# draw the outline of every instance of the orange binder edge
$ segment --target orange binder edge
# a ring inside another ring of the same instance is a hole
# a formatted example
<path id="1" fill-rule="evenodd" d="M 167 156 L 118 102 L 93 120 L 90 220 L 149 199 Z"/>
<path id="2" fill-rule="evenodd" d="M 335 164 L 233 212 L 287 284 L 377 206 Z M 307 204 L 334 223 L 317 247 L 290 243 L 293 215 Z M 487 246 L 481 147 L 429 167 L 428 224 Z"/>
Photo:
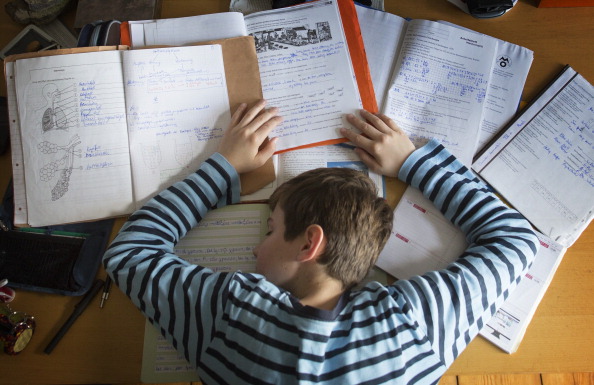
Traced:
<path id="1" fill-rule="evenodd" d="M 336 139 L 332 139 L 324 141 L 313 143 L 295 147 L 293 147 L 275 152 L 274 155 L 279 154 L 287 152 L 301 149 L 317 147 L 317 146 L 330 145 L 341 143 L 348 142 L 348 139 L 344 138 L 338 138 Z"/>
<path id="2" fill-rule="evenodd" d="M 378 113 L 378 108 L 369 67 L 357 14 L 353 0 L 337 0 L 349 51 L 363 107 L 367 110 L 373 113 Z"/>
<path id="3" fill-rule="evenodd" d="M 131 39 L 129 23 L 128 21 L 125 21 L 120 24 L 120 44 L 122 45 L 126 45 L 131 47 Z"/>

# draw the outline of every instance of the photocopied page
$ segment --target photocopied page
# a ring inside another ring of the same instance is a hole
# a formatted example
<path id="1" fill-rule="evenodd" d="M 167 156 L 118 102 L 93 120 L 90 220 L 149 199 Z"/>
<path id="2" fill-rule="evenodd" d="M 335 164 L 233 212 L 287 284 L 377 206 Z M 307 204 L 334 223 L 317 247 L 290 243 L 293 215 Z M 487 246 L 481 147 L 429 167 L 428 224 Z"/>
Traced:
<path id="1" fill-rule="evenodd" d="M 297 147 L 330 140 L 342 139 L 338 128 L 348 125 L 343 115 L 356 112 L 362 105 L 360 99 L 337 5 L 334 1 L 320 1 L 297 6 L 252 14 L 245 17 L 247 31 L 255 39 L 264 98 L 268 100 L 269 105 L 278 107 L 284 120 L 273 132 L 272 136 L 279 137 L 277 152 Z"/>
<path id="2" fill-rule="evenodd" d="M 518 348 L 530 322 L 538 306 L 551 282 L 564 254 L 567 249 L 545 236 L 537 232 L 541 246 L 532 265 L 520 282 L 517 287 L 507 299 L 503 305 L 483 328 L 480 333 L 485 338 L 509 354 L 514 353 Z"/>
<path id="3" fill-rule="evenodd" d="M 564 88 L 566 84 L 572 80 L 576 73 L 572 68 L 567 67 L 542 91 L 540 95 L 530 102 L 517 118 L 510 122 L 505 128 L 488 147 L 482 150 L 472 164 L 472 169 L 478 173 L 489 164 L 489 162 L 503 150 L 532 119 Z"/>
<path id="4" fill-rule="evenodd" d="M 413 20 L 409 23 L 391 82 L 383 112 L 396 121 L 417 146 L 424 144 L 431 138 L 436 138 L 463 162 L 470 165 L 478 140 L 483 108 L 492 71 L 492 65 L 497 46 L 493 39 L 454 27 L 435 22 L 423 20 Z"/>
<path id="5" fill-rule="evenodd" d="M 121 66 L 121 51 L 104 51 L 81 54 L 60 55 L 17 60 L 15 65 L 17 98 L 24 159 L 28 218 L 28 223 L 33 226 L 80 221 L 119 215 L 130 212 L 133 206 L 123 81 Z"/>
<path id="6" fill-rule="evenodd" d="M 206 158 L 216 151 L 221 138 L 230 121 L 229 104 L 222 54 L 220 45 L 177 47 L 125 51 L 124 58 L 126 102 L 135 198 L 137 207 L 167 186 L 195 171 Z"/>
<path id="7" fill-rule="evenodd" d="M 258 245 L 267 230 L 267 220 L 270 212 L 267 204 L 241 204 L 226 207 L 209 212 L 196 228 L 192 229 L 175 247 L 175 253 L 182 258 L 191 263 L 208 267 L 216 271 L 232 271 L 241 270 L 245 272 L 253 272 L 255 268 L 255 258 L 252 253 L 253 248 Z M 177 351 L 173 346 L 160 335 L 153 325 L 146 322 L 141 379 L 145 382 L 179 382 L 200 381 L 194 369 Z"/>
<path id="8" fill-rule="evenodd" d="M 592 171 L 594 158 L 594 87 L 577 73 L 571 80 L 564 85 L 534 117 L 524 124 L 525 118 L 520 116 L 517 124 L 522 125 L 522 129 L 479 171 L 480 175 L 499 192 L 539 230 L 552 239 L 569 248 L 591 221 L 594 214 L 594 175 Z"/>

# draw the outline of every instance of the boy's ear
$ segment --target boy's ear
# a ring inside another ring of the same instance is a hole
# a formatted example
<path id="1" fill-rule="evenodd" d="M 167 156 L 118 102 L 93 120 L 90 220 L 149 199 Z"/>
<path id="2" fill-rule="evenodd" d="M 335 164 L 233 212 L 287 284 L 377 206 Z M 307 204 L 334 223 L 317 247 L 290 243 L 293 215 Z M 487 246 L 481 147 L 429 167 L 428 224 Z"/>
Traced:
<path id="1" fill-rule="evenodd" d="M 304 241 L 301 248 L 298 258 L 300 262 L 304 262 L 314 260 L 320 255 L 324 252 L 327 241 L 323 230 L 321 226 L 315 224 L 307 227 L 304 233 L 303 238 Z"/>

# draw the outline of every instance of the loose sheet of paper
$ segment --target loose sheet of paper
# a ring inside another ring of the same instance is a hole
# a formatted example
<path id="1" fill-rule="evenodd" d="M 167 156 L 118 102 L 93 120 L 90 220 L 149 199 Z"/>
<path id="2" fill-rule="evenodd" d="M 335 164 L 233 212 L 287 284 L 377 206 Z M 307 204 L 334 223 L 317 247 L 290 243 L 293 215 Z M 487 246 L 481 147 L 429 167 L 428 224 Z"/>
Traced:
<path id="1" fill-rule="evenodd" d="M 594 217 L 594 87 L 578 74 L 568 83 L 530 120 L 524 125 L 524 117 L 517 123 L 523 125 L 522 129 L 479 173 L 538 229 L 552 239 L 568 247 L 573 243 Z"/>
<path id="2" fill-rule="evenodd" d="M 378 259 L 376 265 L 385 271 L 400 279 L 405 279 L 431 271 L 442 269 L 458 258 L 468 245 L 463 233 L 456 227 L 417 189 L 408 186 L 394 212 L 394 220 L 392 233 Z"/>
<path id="3" fill-rule="evenodd" d="M 126 104 L 132 163 L 135 201 L 138 207 L 159 191 L 198 169 L 199 165 L 217 149 L 221 138 L 230 121 L 229 104 L 221 49 L 219 45 L 177 47 L 128 51 L 124 53 Z"/>
<path id="4" fill-rule="evenodd" d="M 383 112 L 395 120 L 417 145 L 422 145 L 432 138 L 436 138 L 462 161 L 470 165 L 478 139 L 483 107 L 492 70 L 493 57 L 496 51 L 496 44 L 492 38 L 439 23 L 422 20 L 414 20 L 409 23 L 388 94 L 388 98 Z"/>
<path id="5" fill-rule="evenodd" d="M 16 61 L 16 84 L 23 149 L 28 216 L 28 223 L 33 226 L 79 221 L 125 214 L 132 210 L 132 190 L 130 178 L 130 164 L 120 51 L 89 52 L 83 55 L 71 54 L 25 59 Z"/>
<path id="6" fill-rule="evenodd" d="M 168 45 L 179 46 L 194 43 L 243 36 L 247 35 L 242 14 L 237 12 L 226 12 L 219 13 L 178 18 L 174 18 L 142 21 L 138 22 L 130 21 L 130 31 L 133 48 L 138 48 L 155 45 Z"/>
<path id="7" fill-rule="evenodd" d="M 337 7 L 334 1 L 322 1 L 313 3 L 254 14 L 245 17 L 247 32 L 255 38 L 264 96 L 271 106 L 279 107 L 284 120 L 271 135 L 281 138 L 277 144 L 277 151 L 329 140 L 340 138 L 339 128 L 348 125 L 343 117 L 347 113 L 354 113 L 361 105 L 352 67 Z"/>

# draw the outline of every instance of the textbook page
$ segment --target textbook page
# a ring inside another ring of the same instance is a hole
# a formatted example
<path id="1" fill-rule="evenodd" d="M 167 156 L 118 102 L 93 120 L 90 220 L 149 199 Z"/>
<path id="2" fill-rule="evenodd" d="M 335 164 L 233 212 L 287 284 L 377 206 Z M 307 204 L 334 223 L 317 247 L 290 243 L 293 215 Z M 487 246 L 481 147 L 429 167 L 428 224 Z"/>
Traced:
<path id="1" fill-rule="evenodd" d="M 277 152 L 305 145 L 343 138 L 339 131 L 340 127 L 349 126 L 344 117 L 346 113 L 354 113 L 362 106 L 359 95 L 337 5 L 335 1 L 320 1 L 292 7 L 252 14 L 245 16 L 246 30 L 255 39 L 264 98 L 268 100 L 269 105 L 278 107 L 284 120 L 270 135 L 280 138 L 277 144 Z"/>
<path id="2" fill-rule="evenodd" d="M 356 9 L 363 38 L 377 103 L 380 109 L 384 106 L 386 96 L 398 53 L 401 47 L 402 40 L 408 24 L 405 19 L 393 14 L 357 5 Z"/>
<path id="3" fill-rule="evenodd" d="M 88 52 L 84 55 L 69 54 L 17 60 L 15 65 L 17 98 L 23 148 L 28 217 L 28 225 L 35 226 L 81 221 L 120 215 L 131 212 L 133 206 L 123 81 L 121 66 L 121 51 Z"/>
<path id="4" fill-rule="evenodd" d="M 221 13 L 185 17 L 140 21 L 130 21 L 130 36 L 133 48 L 140 48 L 155 45 L 171 45 L 178 46 L 207 41 L 243 36 L 247 36 L 242 14 L 237 12 L 225 12 Z"/>
<path id="5" fill-rule="evenodd" d="M 409 136 L 417 146 L 423 145 L 431 138 L 436 138 L 464 163 L 470 165 L 478 140 L 483 108 L 492 70 L 492 65 L 497 46 L 493 38 L 439 23 L 423 20 L 413 20 L 409 23 L 391 82 L 383 112 L 394 120 Z"/>
<path id="6" fill-rule="evenodd" d="M 378 196 L 385 197 L 385 193 L 384 176 L 373 172 L 361 161 L 359 157 L 354 151 L 354 147 L 345 143 L 340 144 L 308 148 L 287 152 L 279 155 L 278 179 L 280 183 L 287 181 L 301 173 L 310 170 L 318 168 L 331 168 L 338 167 L 355 169 L 360 171 L 367 175 L 376 185 L 378 192 Z"/>
<path id="7" fill-rule="evenodd" d="M 554 85 L 557 90 L 541 109 L 530 108 L 513 123 L 510 132 L 516 132 L 514 137 L 506 132 L 501 138 L 502 145 L 495 142 L 494 147 L 498 148 L 498 152 L 486 154 L 491 160 L 478 162 L 473 168 L 500 193 L 537 228 L 552 239 L 569 248 L 591 221 L 594 214 L 594 175 L 592 171 L 594 160 L 594 87 L 580 75 L 575 73 L 567 82 Z"/>
<path id="8" fill-rule="evenodd" d="M 502 306 L 480 332 L 482 336 L 506 352 L 511 354 L 517 350 L 531 321 L 536 310 L 551 282 L 564 254 L 567 249 L 540 233 L 536 232 L 541 245 L 532 265 L 515 289 L 506 300 Z"/>
<path id="9" fill-rule="evenodd" d="M 393 228 L 392 232 L 376 263 L 377 267 L 400 279 L 407 279 L 430 271 L 442 269 L 458 258 L 468 245 L 463 232 L 454 226 L 418 189 L 408 186 L 394 211 Z"/>
<path id="10" fill-rule="evenodd" d="M 126 102 L 135 200 L 138 208 L 151 197 L 166 187 L 197 170 L 200 164 L 216 151 L 221 138 L 230 121 L 229 105 L 222 53 L 220 45 L 210 45 L 136 50 L 124 52 L 124 59 Z"/>
<path id="11" fill-rule="evenodd" d="M 276 173 L 276 179 L 271 183 L 255 193 L 241 197 L 241 201 L 267 200 L 277 187 L 281 184 L 306 171 L 318 168 L 342 167 L 358 170 L 369 176 L 376 186 L 379 197 L 386 197 L 385 178 L 381 175 L 373 172 L 360 160 L 359 156 L 355 153 L 352 145 L 345 143 L 340 144 L 312 147 L 285 152 L 280 154 L 274 155 L 274 162 Z"/>
<path id="12" fill-rule="evenodd" d="M 7 88 L 7 102 L 9 118 L 10 141 L 12 169 L 12 176 L 14 195 L 14 217 L 13 221 L 15 225 L 24 225 L 28 223 L 25 181 L 24 160 L 20 127 L 16 97 L 16 93 L 14 67 L 15 62 L 5 62 L 5 73 Z"/>

